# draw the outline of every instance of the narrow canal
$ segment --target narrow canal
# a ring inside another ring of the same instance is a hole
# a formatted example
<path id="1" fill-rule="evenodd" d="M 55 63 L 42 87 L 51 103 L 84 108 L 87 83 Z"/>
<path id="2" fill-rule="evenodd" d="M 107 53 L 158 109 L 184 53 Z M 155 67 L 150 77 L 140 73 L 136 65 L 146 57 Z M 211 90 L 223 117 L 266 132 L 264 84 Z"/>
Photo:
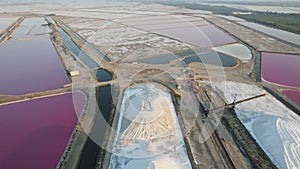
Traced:
<path id="1" fill-rule="evenodd" d="M 92 130 L 90 135 L 94 135 L 96 138 L 87 137 L 88 138 L 83 149 L 77 169 L 95 169 L 97 166 L 100 156 L 99 156 L 102 149 L 97 143 L 103 141 L 104 133 L 105 135 L 106 125 L 104 124 L 100 124 L 96 122 Z M 68 34 L 58 26 L 57 26 L 52 18 L 46 17 L 49 22 L 55 25 L 58 32 L 59 32 L 62 39 L 67 48 L 71 51 L 85 64 L 92 69 L 100 66 L 93 60 L 76 45 Z M 96 89 L 97 93 L 96 97 L 97 97 L 98 106 L 101 114 L 108 123 L 110 115 L 112 102 L 111 89 L 110 85 L 107 86 L 103 86 Z M 103 69 L 99 69 L 94 72 L 99 82 L 103 82 L 112 80 L 112 75 L 107 71 Z M 94 49 L 101 56 L 107 61 L 110 61 L 106 56 L 92 46 L 86 43 L 90 47 Z M 85 42 L 81 37 L 75 34 L 79 39 Z"/>
<path id="2" fill-rule="evenodd" d="M 80 50 L 80 49 L 73 41 L 68 34 L 59 27 L 56 27 L 56 28 L 59 32 L 61 37 L 62 37 L 63 42 L 67 47 L 69 49 L 83 62 L 90 68 L 92 69 L 98 67 L 99 65 L 93 60 L 84 52 Z"/>
<path id="3" fill-rule="evenodd" d="M 93 139 L 89 137 L 85 145 L 78 168 L 79 169 L 95 169 L 99 160 L 99 155 L 102 149 L 97 143 L 95 143 Z M 107 122 L 108 124 L 109 120 L 111 111 L 112 100 L 111 89 L 111 85 L 107 85 L 109 86 L 103 86 L 96 89 L 97 91 L 97 100 L 100 112 L 104 118 Z M 91 134 L 96 134 L 97 138 L 96 142 L 101 141 L 103 141 L 104 133 L 105 135 L 106 125 L 104 124 L 98 124 L 96 123 L 92 130 Z M 112 75 L 107 71 L 103 69 L 95 70 L 95 74 L 99 82 L 103 82 L 112 80 Z"/>
<path id="4" fill-rule="evenodd" d="M 111 61 L 108 57 L 93 46 L 85 40 L 75 32 L 72 33 L 80 40 L 85 43 L 85 45 L 92 49 L 99 55 L 107 62 L 110 62 Z M 63 27 L 67 29 L 69 29 L 68 27 L 63 24 L 62 25 Z"/>
<path id="5" fill-rule="evenodd" d="M 98 88 L 98 95 L 97 99 L 99 108 L 103 116 L 107 122 L 108 122 L 110 115 L 112 101 L 111 90 L 111 85 L 106 85 L 108 86 L 103 86 Z M 112 79 L 112 75 L 107 71 L 103 69 L 98 69 L 100 70 L 95 71 L 96 76 L 99 82 L 104 82 L 113 80 Z"/>
<path id="6" fill-rule="evenodd" d="M 261 82 L 261 60 L 262 62 L 261 56 L 261 52 L 259 52 L 257 53 L 256 64 L 257 64 L 256 69 L 256 82 Z"/>
<path id="7" fill-rule="evenodd" d="M 46 17 L 46 18 L 50 23 L 54 24 L 61 37 L 63 42 L 69 50 L 73 53 L 85 64 L 91 69 L 98 67 L 99 67 L 99 64 L 98 64 L 92 59 L 76 45 L 68 34 L 64 31 L 58 26 L 56 25 L 54 20 L 50 17 Z"/>

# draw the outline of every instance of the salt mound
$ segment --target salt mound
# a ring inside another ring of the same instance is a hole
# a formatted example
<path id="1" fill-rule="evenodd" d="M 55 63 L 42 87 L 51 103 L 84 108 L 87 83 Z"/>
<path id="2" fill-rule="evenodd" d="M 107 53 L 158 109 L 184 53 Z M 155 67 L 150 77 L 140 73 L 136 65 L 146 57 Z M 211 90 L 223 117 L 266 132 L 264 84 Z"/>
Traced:
<path id="1" fill-rule="evenodd" d="M 148 143 L 148 146 L 146 148 L 147 151 L 151 152 L 155 152 L 157 150 L 157 146 L 151 143 Z"/>
<path id="2" fill-rule="evenodd" d="M 170 158 L 161 158 L 163 159 L 159 159 L 152 162 L 152 168 L 155 169 L 180 169 L 180 168 L 176 163 L 175 161 Z"/>

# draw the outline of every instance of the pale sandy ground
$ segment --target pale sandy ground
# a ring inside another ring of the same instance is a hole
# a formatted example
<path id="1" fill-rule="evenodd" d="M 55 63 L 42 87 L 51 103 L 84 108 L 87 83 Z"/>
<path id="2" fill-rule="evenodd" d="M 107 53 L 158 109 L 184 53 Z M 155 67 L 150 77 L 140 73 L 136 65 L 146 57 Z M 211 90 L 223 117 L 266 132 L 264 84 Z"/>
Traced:
<path id="1" fill-rule="evenodd" d="M 235 109 L 238 117 L 242 122 L 253 137 L 254 137 L 270 158 L 279 168 L 286 169 L 293 169 L 300 168 L 300 120 L 299 116 L 289 109 L 279 101 L 269 94 L 270 95 L 237 105 Z M 224 96 L 229 103 L 233 102 L 234 94 L 238 94 L 237 100 L 240 100 L 264 93 L 268 93 L 266 91 L 254 85 L 232 82 L 222 82 L 216 85 L 216 89 L 220 90 L 224 95 Z"/>
<path id="2" fill-rule="evenodd" d="M 121 109 L 121 116 L 120 116 L 117 129 L 118 133 L 114 141 L 114 146 L 113 150 L 114 154 L 111 159 L 111 163 L 110 168 L 125 169 L 147 169 L 160 166 L 162 166 L 161 160 L 164 159 L 165 167 L 174 169 L 179 168 L 183 169 L 192 168 L 188 158 L 182 135 L 172 102 L 170 94 L 161 90 L 155 85 L 140 85 L 138 86 L 132 87 L 126 90 L 123 99 Z M 146 104 L 147 110 L 141 109 L 143 110 L 138 111 L 139 107 Z M 135 102 L 136 97 L 138 97 L 139 102 Z M 132 113 L 137 114 L 136 116 L 132 116 Z M 143 116 L 139 115 L 142 112 Z"/>

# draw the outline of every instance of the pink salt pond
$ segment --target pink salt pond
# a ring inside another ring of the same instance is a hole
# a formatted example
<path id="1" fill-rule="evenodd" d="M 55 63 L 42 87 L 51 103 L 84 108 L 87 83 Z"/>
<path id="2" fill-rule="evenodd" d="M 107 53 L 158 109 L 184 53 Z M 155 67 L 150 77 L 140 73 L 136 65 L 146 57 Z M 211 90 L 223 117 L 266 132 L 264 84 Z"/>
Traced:
<path id="1" fill-rule="evenodd" d="M 64 87 L 64 85 L 70 83 L 63 66 L 58 55 L 51 42 L 49 38 L 41 38 L 43 39 L 27 40 L 19 40 L 15 41 L 5 42 L 0 45 L 0 81 L 1 79 L 0 88 L 0 94 L 15 95 L 55 89 Z"/>
<path id="2" fill-rule="evenodd" d="M 283 90 L 282 93 L 295 102 L 300 105 L 300 91 L 290 90 Z"/>
<path id="3" fill-rule="evenodd" d="M 280 85 L 292 87 L 300 88 L 300 80 L 299 75 L 300 69 L 299 65 L 300 61 L 300 55 L 277 54 L 275 53 L 262 53 L 262 78 L 266 81 Z"/>
<path id="4" fill-rule="evenodd" d="M 66 94 L 22 102 L 1 106 L 0 107 L 0 133 L 1 137 L 0 142 L 0 169 L 34 169 L 38 168 L 47 169 L 55 169 L 64 152 L 77 121 L 77 115 L 79 115 L 83 109 L 85 102 L 85 96 L 81 93 Z M 75 98 L 73 103 L 72 95 Z"/>
<path id="5" fill-rule="evenodd" d="M 222 45 L 236 42 L 236 40 L 229 35 L 214 26 L 210 25 L 211 26 L 186 27 L 184 28 L 171 29 L 157 30 L 154 31 L 154 32 L 162 35 L 171 37 L 178 40 L 198 46 L 203 47 L 209 47 Z"/>

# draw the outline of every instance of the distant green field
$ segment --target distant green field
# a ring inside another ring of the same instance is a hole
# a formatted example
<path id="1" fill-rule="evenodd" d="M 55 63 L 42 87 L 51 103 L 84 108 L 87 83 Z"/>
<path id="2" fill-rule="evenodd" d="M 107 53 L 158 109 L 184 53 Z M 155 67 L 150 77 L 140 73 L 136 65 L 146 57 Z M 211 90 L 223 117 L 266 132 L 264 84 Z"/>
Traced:
<path id="1" fill-rule="evenodd" d="M 265 6 L 269 6 L 290 7 L 300 7 L 300 2 L 294 1 L 260 1 L 262 2 L 258 1 L 213 1 L 213 2 L 208 0 L 204 1 L 201 0 L 201 2 L 206 3 L 222 4 L 239 5 L 250 5 Z"/>
<path id="2" fill-rule="evenodd" d="M 169 5 L 171 6 L 184 7 L 189 9 L 202 10 L 210 11 L 218 14 L 231 15 L 232 15 L 232 12 L 237 10 L 237 9 L 224 6 L 215 6 L 199 4 L 190 3 L 182 2 L 161 2 L 161 4 Z"/>
<path id="3" fill-rule="evenodd" d="M 273 27 L 288 31 L 295 33 L 300 34 L 300 15 L 294 14 L 284 14 L 272 13 L 262 12 L 258 12 L 250 15 L 234 15 L 236 16 L 245 19 L 245 20 L 255 22 Z"/>
<path id="4" fill-rule="evenodd" d="M 284 14 L 280 13 L 262 12 L 256 12 L 250 11 L 254 13 L 253 14 L 247 15 L 234 15 L 233 12 L 235 11 L 246 12 L 245 10 L 241 10 L 224 6 L 215 6 L 199 4 L 180 2 L 165 2 L 167 3 L 162 3 L 164 4 L 174 6 L 183 7 L 191 9 L 203 10 L 210 11 L 217 14 L 229 15 L 239 17 L 244 19 L 248 21 L 259 23 L 265 25 L 284 30 L 295 33 L 300 34 L 300 15 L 298 14 Z"/>

